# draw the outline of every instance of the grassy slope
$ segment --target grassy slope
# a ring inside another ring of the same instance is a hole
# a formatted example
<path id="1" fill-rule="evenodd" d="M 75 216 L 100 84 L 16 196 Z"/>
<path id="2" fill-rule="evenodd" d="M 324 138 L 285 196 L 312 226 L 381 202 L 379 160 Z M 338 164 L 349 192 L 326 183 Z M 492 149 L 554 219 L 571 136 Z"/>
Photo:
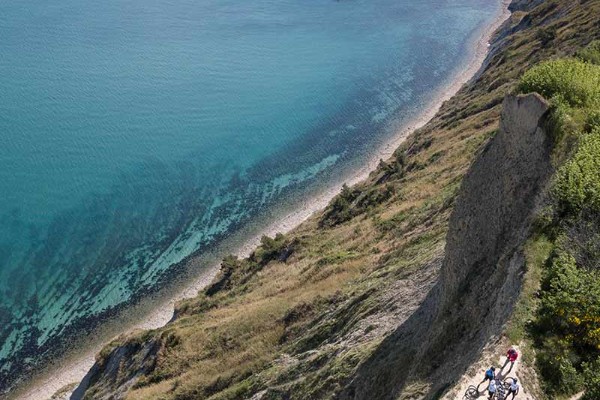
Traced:
<path id="1" fill-rule="evenodd" d="M 144 340 L 158 337 L 162 344 L 154 371 L 143 377 L 129 394 L 130 399 L 160 398 L 164 399 L 241 398 L 270 387 L 266 398 L 282 398 L 285 392 L 298 399 L 327 397 L 334 394 L 379 342 L 413 310 L 434 281 L 443 250 L 449 214 L 462 177 L 478 152 L 496 130 L 502 97 L 513 89 L 526 68 L 541 60 L 570 54 L 600 35 L 600 0 L 570 1 L 546 1 L 529 14 L 516 12 L 510 24 L 518 30 L 504 39 L 479 78 L 446 103 L 430 123 L 407 139 L 394 158 L 382 164 L 367 182 L 345 192 L 325 214 L 316 216 L 285 237 L 267 244 L 250 259 L 241 261 L 228 260 L 220 287 L 215 286 L 210 296 L 205 293 L 180 305 L 178 320 L 161 329 L 141 334 Z"/>

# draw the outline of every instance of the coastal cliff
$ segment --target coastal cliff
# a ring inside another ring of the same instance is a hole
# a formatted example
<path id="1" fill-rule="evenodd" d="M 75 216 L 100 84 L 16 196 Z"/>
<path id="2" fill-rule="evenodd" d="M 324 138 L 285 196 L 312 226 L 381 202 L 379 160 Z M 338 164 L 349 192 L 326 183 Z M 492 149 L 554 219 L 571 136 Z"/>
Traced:
<path id="1" fill-rule="evenodd" d="M 176 318 L 163 328 L 117 339 L 100 353 L 94 366 L 74 393 L 73 399 L 318 399 L 322 398 L 361 399 L 436 398 L 449 390 L 492 339 L 502 334 L 519 298 L 526 266 L 523 246 L 532 233 L 532 222 L 548 198 L 548 188 L 562 159 L 556 160 L 549 102 L 536 94 L 513 95 L 524 72 L 542 60 L 571 56 L 600 36 L 600 1 L 514 1 L 511 6 L 513 14 L 495 36 L 489 56 L 474 80 L 463 87 L 425 127 L 412 134 L 389 160 L 382 161 L 366 182 L 350 188 L 345 187 L 326 209 L 286 235 L 263 239 L 261 246 L 247 259 L 226 258 L 217 279 L 196 298 L 183 301 L 176 309 Z"/>
<path id="2" fill-rule="evenodd" d="M 549 105 L 541 96 L 534 95 L 510 96 L 505 98 L 498 132 L 482 151 L 465 176 L 450 219 L 443 262 L 438 282 L 420 308 L 402 325 L 380 345 L 378 350 L 358 371 L 355 378 L 340 398 L 345 399 L 394 399 L 410 381 L 429 381 L 428 397 L 437 397 L 455 377 L 455 373 L 474 361 L 475 349 L 482 349 L 490 338 L 498 333 L 511 313 L 520 288 L 520 281 L 525 266 L 521 247 L 528 235 L 531 222 L 553 172 L 551 161 L 552 139 L 544 128 L 544 120 L 548 115 Z"/>

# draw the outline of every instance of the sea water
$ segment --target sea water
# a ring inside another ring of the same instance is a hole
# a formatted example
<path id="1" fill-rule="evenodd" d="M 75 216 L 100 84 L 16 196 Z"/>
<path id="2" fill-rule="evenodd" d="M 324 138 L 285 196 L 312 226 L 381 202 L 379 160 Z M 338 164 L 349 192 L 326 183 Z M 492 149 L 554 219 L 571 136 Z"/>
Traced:
<path id="1" fill-rule="evenodd" d="M 472 33 L 490 21 L 498 6 L 498 0 L 101 0 L 0 1 L 0 393 L 79 329 L 168 281 L 172 266 L 194 252 L 204 252 L 288 196 L 299 196 L 311 184 L 338 175 L 394 133 L 403 117 L 421 107 L 465 60 Z"/>

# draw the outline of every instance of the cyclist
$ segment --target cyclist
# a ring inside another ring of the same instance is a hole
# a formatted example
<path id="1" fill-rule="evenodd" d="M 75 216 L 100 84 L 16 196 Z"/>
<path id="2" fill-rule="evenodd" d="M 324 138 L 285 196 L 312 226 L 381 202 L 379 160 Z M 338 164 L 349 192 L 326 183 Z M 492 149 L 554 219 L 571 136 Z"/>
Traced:
<path id="1" fill-rule="evenodd" d="M 491 366 L 487 371 L 486 369 L 484 379 L 481 383 L 480 381 L 480 384 L 485 382 L 489 380 L 490 381 L 494 380 L 495 376 L 495 367 Z"/>
<path id="2" fill-rule="evenodd" d="M 507 352 L 507 357 L 506 361 L 503 366 L 502 369 L 510 362 L 511 364 L 511 370 L 514 365 L 514 364 L 518 357 L 518 353 L 512 346 Z"/>
<path id="3" fill-rule="evenodd" d="M 512 382 L 508 389 L 508 393 L 507 394 L 506 399 L 508 399 L 508 395 L 510 395 L 512 394 L 511 400 L 515 398 L 515 397 L 518 393 L 520 388 L 520 386 L 517 379 L 515 377 Z"/>
<path id="4" fill-rule="evenodd" d="M 495 379 L 492 379 L 489 384 L 488 389 L 489 399 L 492 399 L 494 396 L 497 390 L 497 384 Z"/>

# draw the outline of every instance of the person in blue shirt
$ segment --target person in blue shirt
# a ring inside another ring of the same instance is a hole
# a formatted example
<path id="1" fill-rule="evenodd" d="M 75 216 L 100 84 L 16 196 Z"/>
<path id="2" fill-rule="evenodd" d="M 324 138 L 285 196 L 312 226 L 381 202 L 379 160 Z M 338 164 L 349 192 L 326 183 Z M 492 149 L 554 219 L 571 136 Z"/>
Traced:
<path id="1" fill-rule="evenodd" d="M 484 379 L 480 384 L 485 382 L 489 380 L 489 381 L 493 381 L 495 377 L 495 367 L 490 367 L 485 373 Z"/>

